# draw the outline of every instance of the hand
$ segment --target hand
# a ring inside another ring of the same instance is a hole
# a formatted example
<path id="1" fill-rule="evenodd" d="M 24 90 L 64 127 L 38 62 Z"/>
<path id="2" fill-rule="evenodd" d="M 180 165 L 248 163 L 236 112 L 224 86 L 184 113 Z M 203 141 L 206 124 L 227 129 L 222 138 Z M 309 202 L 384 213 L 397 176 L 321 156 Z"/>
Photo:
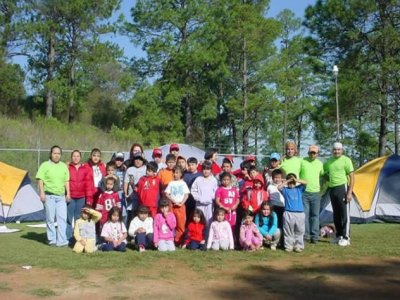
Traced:
<path id="1" fill-rule="evenodd" d="M 40 192 L 40 200 L 44 203 L 46 201 L 46 197 L 44 192 Z"/>
<path id="2" fill-rule="evenodd" d="M 203 240 L 199 243 L 203 245 L 205 244 L 205 240 Z"/>
<path id="3" fill-rule="evenodd" d="M 185 244 L 183 244 L 182 247 L 182 249 L 186 249 L 187 245 Z"/>
<path id="4" fill-rule="evenodd" d="M 348 192 L 346 196 L 346 202 L 349 203 L 352 201 L 352 192 Z"/>
<path id="5" fill-rule="evenodd" d="M 154 244 L 155 249 L 156 248 L 158 248 L 158 243 L 156 241 Z"/>
<path id="6" fill-rule="evenodd" d="M 69 203 L 71 200 L 70 194 L 67 194 L 65 197 L 66 202 Z"/>
<path id="7" fill-rule="evenodd" d="M 267 241 L 272 241 L 272 236 L 270 235 L 266 235 L 265 238 Z"/>

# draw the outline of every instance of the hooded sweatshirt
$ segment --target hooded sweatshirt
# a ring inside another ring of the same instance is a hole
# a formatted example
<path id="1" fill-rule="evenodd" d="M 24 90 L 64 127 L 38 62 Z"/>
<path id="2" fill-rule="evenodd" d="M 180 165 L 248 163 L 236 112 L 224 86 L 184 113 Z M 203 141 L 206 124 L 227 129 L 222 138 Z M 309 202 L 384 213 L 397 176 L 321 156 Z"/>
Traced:
<path id="1" fill-rule="evenodd" d="M 242 206 L 245 210 L 249 210 L 255 212 L 253 213 L 257 213 L 262 203 L 269 200 L 269 196 L 268 194 L 264 189 L 264 180 L 262 175 L 258 174 L 253 180 L 253 186 L 252 188 L 247 190 L 247 191 L 244 195 L 242 201 Z M 255 185 L 256 181 L 261 183 L 261 187 L 256 189 Z"/>

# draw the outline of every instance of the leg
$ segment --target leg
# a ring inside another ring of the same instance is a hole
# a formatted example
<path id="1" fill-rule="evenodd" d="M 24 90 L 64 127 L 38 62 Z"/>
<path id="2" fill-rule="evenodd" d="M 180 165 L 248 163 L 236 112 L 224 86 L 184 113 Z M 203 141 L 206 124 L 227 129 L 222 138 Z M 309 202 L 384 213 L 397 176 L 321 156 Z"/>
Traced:
<path id="1" fill-rule="evenodd" d="M 86 253 L 92 253 L 96 251 L 95 239 L 87 239 L 86 242 L 85 249 L 84 249 Z"/>
<path id="2" fill-rule="evenodd" d="M 284 246 L 287 251 L 291 251 L 293 250 L 294 242 L 294 224 L 292 213 L 288 212 L 284 212 L 283 219 L 284 242 Z"/>
<path id="3" fill-rule="evenodd" d="M 73 222 L 77 220 L 74 215 L 75 213 L 76 200 L 71 198 L 69 202 L 67 204 L 67 220 L 66 235 L 68 240 L 70 240 L 72 239 L 73 231 Z"/>
<path id="4" fill-rule="evenodd" d="M 75 244 L 73 250 L 74 252 L 78 253 L 82 253 L 84 251 L 85 247 L 79 242 L 75 242 Z"/>
<path id="5" fill-rule="evenodd" d="M 173 212 L 176 218 L 176 224 L 177 222 L 176 228 L 176 232 L 175 241 L 176 245 L 180 245 L 182 242 L 183 235 L 185 230 L 186 216 L 186 209 L 184 205 L 181 205 L 183 206 L 173 208 Z"/>
<path id="6" fill-rule="evenodd" d="M 346 204 L 344 203 L 345 199 L 346 190 L 344 185 L 341 186 L 335 187 L 330 189 L 331 204 L 333 209 L 333 216 L 334 222 L 336 229 L 336 235 L 337 237 L 341 237 L 345 236 L 346 232 L 345 226 L 347 222 L 343 222 L 345 220 L 347 221 L 347 216 Z M 344 219 L 343 213 L 346 214 L 345 218 Z"/>
<path id="7" fill-rule="evenodd" d="M 146 233 L 137 233 L 135 237 L 135 242 L 137 246 L 145 246 L 146 244 Z"/>
<path id="8" fill-rule="evenodd" d="M 220 242 L 218 241 L 213 241 L 211 245 L 211 249 L 216 251 L 220 250 Z"/>
<path id="9" fill-rule="evenodd" d="M 151 234 L 146 234 L 146 241 L 145 248 L 151 248 L 153 243 L 153 233 L 149 233 Z"/>
<path id="10" fill-rule="evenodd" d="M 280 240 L 281 236 L 281 230 L 278 228 L 277 228 L 272 237 L 271 245 L 274 245 L 276 247 Z"/>
<path id="11" fill-rule="evenodd" d="M 46 213 L 46 221 L 47 233 L 47 237 L 49 244 L 54 245 L 56 245 L 57 241 L 56 229 L 55 228 L 56 208 L 55 196 L 51 195 L 46 195 L 46 199 L 44 204 Z"/>
<path id="12" fill-rule="evenodd" d="M 229 250 L 229 240 L 221 240 L 219 241 L 220 249 L 223 250 Z"/>
<path id="13" fill-rule="evenodd" d="M 167 251 L 175 251 L 175 246 L 174 241 L 166 241 L 167 243 L 166 242 L 167 246 Z"/>
<path id="14" fill-rule="evenodd" d="M 117 251 L 122 252 L 126 252 L 126 244 L 127 243 L 123 242 L 121 244 L 117 246 L 114 250 Z"/>
<path id="15" fill-rule="evenodd" d="M 187 249 L 191 250 L 195 250 L 199 249 L 199 245 L 201 245 L 197 242 L 192 240 L 192 242 L 191 240 L 187 247 Z"/>
<path id="16" fill-rule="evenodd" d="M 295 249 L 298 249 L 303 250 L 304 248 L 304 231 L 305 217 L 304 213 L 295 213 L 294 217 L 295 221 L 294 228 L 294 239 L 295 237 L 294 245 Z"/>
<path id="17" fill-rule="evenodd" d="M 102 251 L 105 252 L 113 251 L 114 247 L 112 243 L 108 242 L 109 243 L 104 243 L 101 248 Z"/>
<path id="18" fill-rule="evenodd" d="M 320 193 L 312 193 L 312 200 L 310 203 L 310 214 L 309 218 L 310 226 L 310 234 L 311 242 L 314 243 L 318 242 L 319 238 L 320 229 L 319 226 L 319 215 L 321 198 Z"/>
<path id="19" fill-rule="evenodd" d="M 57 240 L 56 245 L 59 246 L 64 246 L 68 245 L 68 241 L 66 235 L 66 229 L 67 221 L 66 223 L 67 215 L 67 205 L 65 200 L 65 196 L 55 196 L 57 197 L 56 202 L 56 208 L 57 230 Z"/>
<path id="20" fill-rule="evenodd" d="M 310 238 L 310 232 L 311 232 L 310 228 L 310 224 L 311 206 L 312 205 L 311 203 L 313 199 L 313 193 L 305 192 L 304 193 L 302 199 L 304 208 L 305 218 L 305 233 L 304 238 L 305 240 L 309 240 Z"/>

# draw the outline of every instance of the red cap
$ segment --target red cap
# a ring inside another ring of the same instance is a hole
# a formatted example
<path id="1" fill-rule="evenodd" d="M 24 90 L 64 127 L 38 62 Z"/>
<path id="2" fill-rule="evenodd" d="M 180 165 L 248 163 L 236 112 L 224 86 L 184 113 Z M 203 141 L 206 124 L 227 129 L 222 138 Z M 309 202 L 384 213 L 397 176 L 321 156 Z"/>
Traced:
<path id="1" fill-rule="evenodd" d="M 256 157 L 253 155 L 248 155 L 245 157 L 245 161 L 256 161 Z"/>
<path id="2" fill-rule="evenodd" d="M 154 148 L 153 150 L 152 157 L 160 156 L 161 158 L 162 154 L 162 150 L 159 148 Z"/>
<path id="3" fill-rule="evenodd" d="M 179 152 L 179 145 L 177 144 L 171 144 L 170 147 L 170 151 L 174 150 L 178 150 Z"/>
<path id="4" fill-rule="evenodd" d="M 234 156 L 232 155 L 227 155 L 224 157 L 232 162 L 231 163 L 235 162 L 234 161 Z"/>

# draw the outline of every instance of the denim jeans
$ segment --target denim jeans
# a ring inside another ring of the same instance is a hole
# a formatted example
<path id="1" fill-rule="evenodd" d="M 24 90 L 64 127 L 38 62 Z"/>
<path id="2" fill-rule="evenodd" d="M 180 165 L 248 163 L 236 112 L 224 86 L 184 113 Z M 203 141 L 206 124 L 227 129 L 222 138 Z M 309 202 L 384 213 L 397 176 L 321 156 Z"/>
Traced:
<path id="1" fill-rule="evenodd" d="M 71 241 L 71 240 L 73 236 L 73 226 L 74 222 L 80 218 L 81 209 L 82 209 L 85 204 L 85 198 L 71 198 L 70 202 L 67 203 L 67 220 L 66 235 L 68 240 Z"/>
<path id="2" fill-rule="evenodd" d="M 47 237 L 50 244 L 58 246 L 64 246 L 68 244 L 68 241 L 66 235 L 66 227 L 67 211 L 67 207 L 64 195 L 46 195 L 46 200 L 44 204 L 46 213 L 47 233 Z M 57 220 L 57 230 L 55 227 L 55 223 Z"/>
<path id="3" fill-rule="evenodd" d="M 135 242 L 138 246 L 142 245 L 147 249 L 151 247 L 152 246 L 153 238 L 153 234 L 151 233 L 148 234 L 144 233 L 137 233 L 135 237 Z"/>
<path id="4" fill-rule="evenodd" d="M 305 234 L 304 239 L 307 240 L 310 238 L 312 242 L 317 242 L 319 239 L 319 219 L 320 207 L 321 197 L 319 192 L 312 193 L 310 192 L 304 192 L 303 197 L 303 203 L 305 215 Z"/>

